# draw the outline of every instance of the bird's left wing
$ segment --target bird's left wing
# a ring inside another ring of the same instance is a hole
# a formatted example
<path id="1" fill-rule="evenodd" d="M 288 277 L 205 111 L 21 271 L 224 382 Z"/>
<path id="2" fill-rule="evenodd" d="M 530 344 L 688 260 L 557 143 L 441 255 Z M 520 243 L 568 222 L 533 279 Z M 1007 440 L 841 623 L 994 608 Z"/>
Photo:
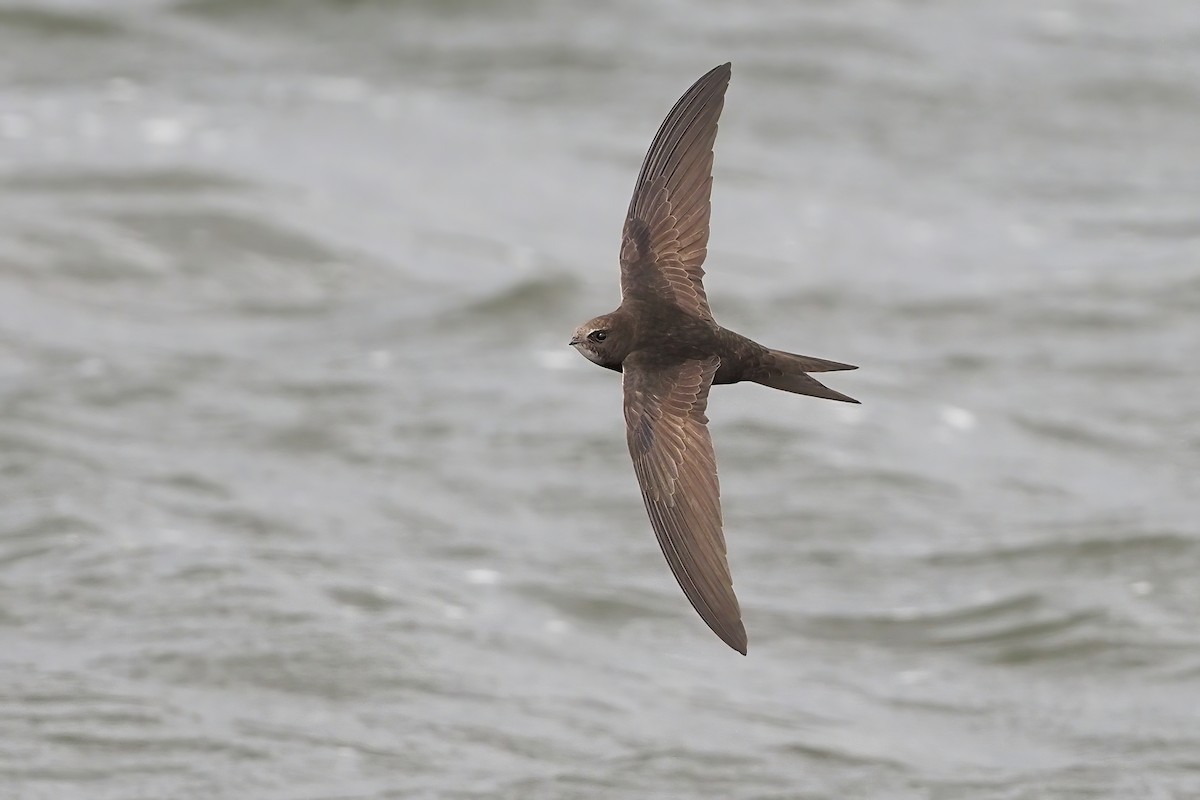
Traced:
<path id="1" fill-rule="evenodd" d="M 716 462 L 705 413 L 710 386 L 721 359 L 717 356 L 664 367 L 652 365 L 635 354 L 626 359 L 623 370 L 624 404 L 629 449 L 649 516 L 665 558 L 685 594 L 705 622 L 725 643 L 744 654 L 748 646 L 729 570 L 723 533 Z"/>
<path id="2" fill-rule="evenodd" d="M 709 234 L 712 152 L 731 68 L 727 62 L 704 75 L 683 95 L 664 120 L 647 153 L 638 176 L 623 231 L 620 257 L 622 298 L 667 301 L 704 320 L 713 320 L 702 281 Z"/>

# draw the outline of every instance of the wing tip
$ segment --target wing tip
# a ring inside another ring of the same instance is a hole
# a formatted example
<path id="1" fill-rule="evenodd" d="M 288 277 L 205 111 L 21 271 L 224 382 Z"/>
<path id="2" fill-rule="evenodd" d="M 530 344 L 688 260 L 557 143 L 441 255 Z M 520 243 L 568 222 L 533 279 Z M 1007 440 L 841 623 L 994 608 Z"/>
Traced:
<path id="1" fill-rule="evenodd" d="M 747 655 L 748 645 L 748 639 L 744 624 L 739 609 L 730 613 L 708 615 L 701 613 L 702 619 L 715 634 L 728 646 L 742 655 Z"/>
<path id="2" fill-rule="evenodd" d="M 718 65 L 712 69 L 697 82 L 703 82 L 707 79 L 716 76 L 723 78 L 723 83 L 727 86 L 731 77 L 732 67 L 732 63 L 728 61 Z"/>
<path id="3" fill-rule="evenodd" d="M 730 647 L 742 655 L 746 657 L 748 649 L 748 639 L 744 627 L 739 623 L 736 630 L 717 632 L 721 639 Z"/>

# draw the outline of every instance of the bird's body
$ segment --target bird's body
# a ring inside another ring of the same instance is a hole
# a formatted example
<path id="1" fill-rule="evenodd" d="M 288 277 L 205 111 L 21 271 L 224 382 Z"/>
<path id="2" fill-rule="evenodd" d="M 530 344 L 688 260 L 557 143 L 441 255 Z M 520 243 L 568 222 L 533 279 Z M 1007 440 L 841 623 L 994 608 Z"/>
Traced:
<path id="1" fill-rule="evenodd" d="M 818 372 L 856 368 L 851 365 L 774 350 L 715 323 L 701 320 L 668 303 L 634 301 L 603 317 L 610 329 L 626 328 L 632 331 L 628 352 L 621 354 L 621 358 L 593 362 L 608 369 L 621 372 L 624 358 L 634 351 L 643 354 L 655 363 L 664 365 L 716 355 L 722 360 L 712 382 L 716 385 L 747 381 L 770 385 L 770 381 L 794 372 Z M 851 402 L 858 402 L 823 386 L 803 393 Z M 823 389 L 829 394 L 819 393 Z"/>
<path id="2" fill-rule="evenodd" d="M 630 331 L 628 352 L 619 353 L 621 359 L 608 361 L 599 365 L 621 372 L 623 359 L 633 352 L 646 352 L 665 365 L 714 354 L 722 356 L 722 367 L 713 383 L 732 383 L 740 380 L 738 362 L 762 349 L 749 340 L 712 322 L 704 321 L 683 311 L 671 303 L 652 300 L 633 300 L 608 315 L 609 330 L 624 328 Z"/>
<path id="3" fill-rule="evenodd" d="M 625 222 L 620 253 L 622 297 L 620 308 L 579 326 L 570 344 L 599 366 L 623 373 L 624 405 L 629 448 L 648 513 L 663 552 L 678 582 L 705 622 L 730 646 L 745 654 L 746 636 L 728 568 L 721 516 L 715 457 L 705 415 L 710 385 L 749 381 L 786 391 L 848 402 L 858 402 L 821 384 L 807 373 L 851 369 L 851 365 L 769 349 L 714 322 L 702 282 L 709 229 L 712 149 L 731 65 L 723 64 L 699 79 L 668 114 L 646 155 Z"/>

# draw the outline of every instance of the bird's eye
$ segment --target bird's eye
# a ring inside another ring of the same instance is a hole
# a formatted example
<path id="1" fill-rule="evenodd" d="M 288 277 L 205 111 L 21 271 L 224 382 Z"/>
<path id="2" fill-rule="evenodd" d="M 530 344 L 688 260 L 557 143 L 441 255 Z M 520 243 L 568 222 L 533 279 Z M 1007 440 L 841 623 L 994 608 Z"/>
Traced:
<path id="1" fill-rule="evenodd" d="M 588 338 L 596 342 L 603 342 L 607 337 L 607 332 L 602 330 L 598 330 L 591 333 Z"/>

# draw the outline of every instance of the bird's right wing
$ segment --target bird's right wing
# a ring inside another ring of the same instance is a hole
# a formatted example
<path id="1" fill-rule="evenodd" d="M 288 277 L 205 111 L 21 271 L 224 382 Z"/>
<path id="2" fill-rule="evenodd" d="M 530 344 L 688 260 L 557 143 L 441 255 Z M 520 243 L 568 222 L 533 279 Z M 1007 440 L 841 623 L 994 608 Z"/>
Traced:
<path id="1" fill-rule="evenodd" d="M 683 95 L 664 120 L 647 153 L 638 176 L 623 231 L 620 257 L 622 298 L 668 300 L 701 319 L 713 320 L 702 281 L 709 234 L 712 152 L 731 68 L 727 62 L 704 75 Z"/>
<path id="2" fill-rule="evenodd" d="M 649 516 L 665 558 L 685 594 L 708 626 L 728 645 L 744 654 L 748 646 L 729 570 L 723 531 L 715 456 L 705 413 L 709 390 L 720 360 L 717 356 L 666 367 L 652 366 L 635 354 L 625 360 L 623 372 L 624 404 L 629 449 Z"/>

